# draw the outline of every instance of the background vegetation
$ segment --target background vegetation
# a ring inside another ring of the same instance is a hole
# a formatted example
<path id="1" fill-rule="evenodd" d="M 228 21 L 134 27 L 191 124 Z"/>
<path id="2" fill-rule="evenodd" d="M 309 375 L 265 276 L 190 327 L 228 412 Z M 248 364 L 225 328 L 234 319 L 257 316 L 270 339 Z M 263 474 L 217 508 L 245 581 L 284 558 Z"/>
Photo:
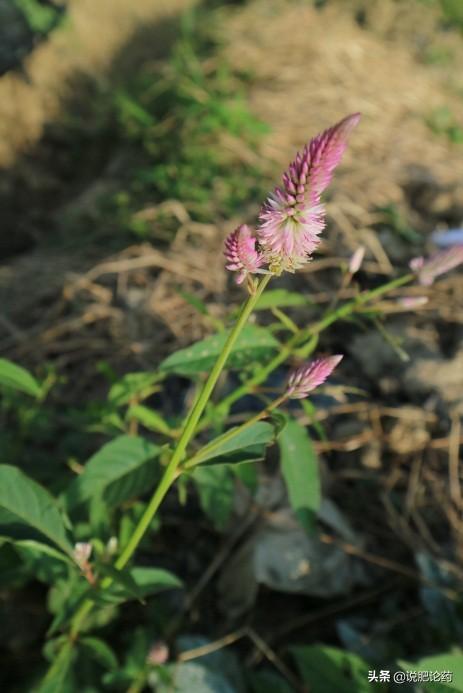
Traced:
<path id="1" fill-rule="evenodd" d="M 58 2 L 0 0 L 0 60 L 1 348 L 0 375 L 1 464 L 10 466 L 1 479 L 0 609 L 1 685 L 7 692 L 36 690 L 60 643 L 60 635 L 90 583 L 52 551 L 55 545 L 68 553 L 68 526 L 51 533 L 42 524 L 48 495 L 36 515 L 19 469 L 59 499 L 59 515 L 72 518 L 74 541 L 91 542 L 93 569 L 109 572 L 113 553 L 126 542 L 161 471 L 165 441 L 173 440 L 214 350 L 209 341 L 188 349 L 228 324 L 243 296 L 224 276 L 222 238 L 238 223 L 254 220 L 260 203 L 296 149 L 312 135 L 351 111 L 363 111 L 363 120 L 327 204 L 330 222 L 320 257 L 302 274 L 278 282 L 264 299 L 217 397 L 226 396 L 270 359 L 292 330 L 289 318 L 306 327 L 338 296 L 347 300 L 359 289 L 371 289 L 406 267 L 412 256 L 431 251 L 437 227 L 459 227 L 463 220 L 461 169 L 463 130 L 463 14 L 460 0 L 363 0 L 208 2 L 141 0 Z M 237 469 L 206 467 L 170 495 L 142 545 L 135 568 L 96 615 L 77 652 L 44 691 L 220 691 L 370 691 L 369 670 L 452 670 L 453 683 L 409 685 L 409 690 L 463 691 L 461 564 L 462 506 L 459 460 L 463 382 L 461 274 L 456 273 L 429 290 L 401 290 L 377 307 L 335 325 L 321 337 L 319 349 L 347 354 L 334 385 L 290 413 L 293 419 L 258 464 Z M 208 412 L 213 434 L 256 413 L 269 392 L 262 387 L 226 412 L 212 406 Z M 341 272 L 358 244 L 366 245 L 367 257 L 354 287 L 341 287 Z M 429 302 L 409 313 L 397 299 L 425 293 Z M 303 481 L 291 479 L 290 455 L 306 461 Z M 37 532 L 32 538 L 15 515 L 21 502 Z M 252 440 L 241 447 L 250 460 L 264 456 Z M 266 386 L 279 389 L 287 371 L 276 369 Z M 308 492 L 295 500 L 294 489 L 301 483 Z"/>

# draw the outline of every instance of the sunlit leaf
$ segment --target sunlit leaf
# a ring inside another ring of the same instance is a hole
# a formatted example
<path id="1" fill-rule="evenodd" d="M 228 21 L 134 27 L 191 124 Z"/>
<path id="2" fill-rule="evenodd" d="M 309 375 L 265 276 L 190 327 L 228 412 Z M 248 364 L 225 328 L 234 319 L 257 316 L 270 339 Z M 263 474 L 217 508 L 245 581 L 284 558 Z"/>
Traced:
<path id="1" fill-rule="evenodd" d="M 268 290 L 260 297 L 255 309 L 256 310 L 261 310 L 273 308 L 282 308 L 286 307 L 306 305 L 310 302 L 309 297 L 303 295 L 299 293 L 293 292 L 283 289 L 275 289 L 271 290 Z"/>
<path id="2" fill-rule="evenodd" d="M 229 334 L 229 330 L 206 338 L 186 348 L 176 351 L 164 360 L 159 367 L 161 371 L 188 376 L 199 372 L 208 371 L 213 365 L 221 351 Z M 255 360 L 259 361 L 268 358 L 279 346 L 277 341 L 269 331 L 264 328 L 253 325 L 247 325 L 243 330 L 235 343 L 227 363 L 228 368 L 240 368 Z"/>

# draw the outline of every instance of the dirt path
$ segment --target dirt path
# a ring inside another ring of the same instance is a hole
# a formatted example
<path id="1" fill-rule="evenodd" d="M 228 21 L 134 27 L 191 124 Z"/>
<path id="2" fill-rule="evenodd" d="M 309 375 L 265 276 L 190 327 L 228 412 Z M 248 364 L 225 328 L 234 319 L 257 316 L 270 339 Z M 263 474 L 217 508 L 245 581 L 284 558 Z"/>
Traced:
<path id="1" fill-rule="evenodd" d="M 166 39 L 165 23 L 190 4 L 192 0 L 138 0 L 131 2 L 124 0 L 68 0 L 68 14 L 62 27 L 55 32 L 26 59 L 24 66 L 26 77 L 15 71 L 6 74 L 0 80 L 0 167 L 11 165 L 19 153 L 39 140 L 46 122 L 58 116 L 62 98 L 66 96 L 66 82 L 76 71 L 89 73 L 94 76 L 105 73 L 115 55 L 126 43 L 135 30 L 144 25 L 151 30 L 146 38 L 151 44 L 152 53 L 161 53 Z M 127 57 L 132 64 L 138 60 L 134 49 L 132 55 Z M 156 31 L 157 22 L 160 30 Z"/>

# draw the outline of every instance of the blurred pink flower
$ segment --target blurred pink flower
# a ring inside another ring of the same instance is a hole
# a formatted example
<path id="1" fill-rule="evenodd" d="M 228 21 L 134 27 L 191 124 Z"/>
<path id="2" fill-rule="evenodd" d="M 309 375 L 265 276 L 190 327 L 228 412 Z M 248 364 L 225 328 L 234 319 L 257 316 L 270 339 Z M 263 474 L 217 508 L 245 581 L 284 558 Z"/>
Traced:
<path id="1" fill-rule="evenodd" d="M 291 373 L 288 380 L 287 395 L 289 398 L 300 399 L 304 398 L 326 380 L 343 358 L 342 354 L 329 357 L 322 357 L 301 366 Z"/>
<path id="2" fill-rule="evenodd" d="M 348 270 L 351 275 L 356 274 L 359 270 L 362 264 L 365 254 L 366 250 L 364 246 L 359 246 L 352 255 L 349 262 Z"/>
<path id="3" fill-rule="evenodd" d="M 398 304 L 404 307 L 404 308 L 411 309 L 425 305 L 428 303 L 429 299 L 427 296 L 405 296 L 397 299 Z"/>
<path id="4" fill-rule="evenodd" d="M 310 141 L 296 157 L 283 176 L 283 186 L 275 189 L 263 206 L 260 215 L 260 225 L 257 231 L 257 238 L 272 271 L 294 271 L 306 262 L 319 243 L 319 236 L 325 225 L 325 207 L 320 203 L 321 195 L 331 181 L 334 170 L 339 163 L 346 148 L 348 135 L 360 120 L 360 114 L 356 113 L 345 118 Z"/>
<path id="5" fill-rule="evenodd" d="M 161 665 L 167 662 L 169 655 L 169 649 L 167 644 L 163 641 L 155 641 L 151 646 L 147 656 L 147 663 L 151 665 Z"/>
<path id="6" fill-rule="evenodd" d="M 259 268 L 264 263 L 264 258 L 256 249 L 256 240 L 252 235 L 251 231 L 247 225 L 243 224 L 233 231 L 225 240 L 225 247 L 226 269 L 239 272 L 235 282 L 240 285 L 249 273 L 262 272 Z"/>
<path id="7" fill-rule="evenodd" d="M 428 286 L 432 285 L 435 279 L 439 276 L 453 269 L 463 263 L 463 246 L 455 246 L 439 252 L 427 260 L 422 257 L 413 258 L 410 264 L 410 268 L 416 273 L 419 283 L 424 286 Z"/>

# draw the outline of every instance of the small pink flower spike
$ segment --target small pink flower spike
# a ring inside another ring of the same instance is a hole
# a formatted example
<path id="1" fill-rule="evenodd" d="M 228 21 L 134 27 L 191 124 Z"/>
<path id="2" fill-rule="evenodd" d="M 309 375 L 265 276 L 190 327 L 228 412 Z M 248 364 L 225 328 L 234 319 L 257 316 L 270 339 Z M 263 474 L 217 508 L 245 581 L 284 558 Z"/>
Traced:
<path id="1" fill-rule="evenodd" d="M 463 263 L 463 246 L 454 246 L 442 251 L 427 259 L 421 257 L 415 258 L 410 262 L 410 268 L 416 273 L 419 283 L 424 286 L 431 286 L 436 278 Z"/>
<path id="2" fill-rule="evenodd" d="M 283 176 L 283 186 L 275 189 L 263 206 L 260 215 L 260 225 L 257 231 L 257 238 L 272 271 L 279 273 L 284 270 L 294 271 L 306 263 L 319 243 L 319 236 L 325 225 L 325 210 L 320 201 L 321 195 L 331 181 L 334 170 L 339 163 L 346 148 L 349 134 L 359 121 L 361 115 L 357 113 L 349 116 L 311 140 L 297 156 Z"/>
<path id="3" fill-rule="evenodd" d="M 262 273 L 263 271 L 259 269 L 264 261 L 263 256 L 255 250 L 256 240 L 252 235 L 251 231 L 247 225 L 243 224 L 233 231 L 225 240 L 225 247 L 226 269 L 239 272 L 236 281 L 237 284 L 241 284 L 249 273 Z"/>
<path id="4" fill-rule="evenodd" d="M 291 373 L 288 380 L 287 397 L 294 399 L 302 399 L 306 397 L 327 379 L 342 359 L 343 355 L 336 355 L 329 357 L 322 357 L 301 366 Z"/>

